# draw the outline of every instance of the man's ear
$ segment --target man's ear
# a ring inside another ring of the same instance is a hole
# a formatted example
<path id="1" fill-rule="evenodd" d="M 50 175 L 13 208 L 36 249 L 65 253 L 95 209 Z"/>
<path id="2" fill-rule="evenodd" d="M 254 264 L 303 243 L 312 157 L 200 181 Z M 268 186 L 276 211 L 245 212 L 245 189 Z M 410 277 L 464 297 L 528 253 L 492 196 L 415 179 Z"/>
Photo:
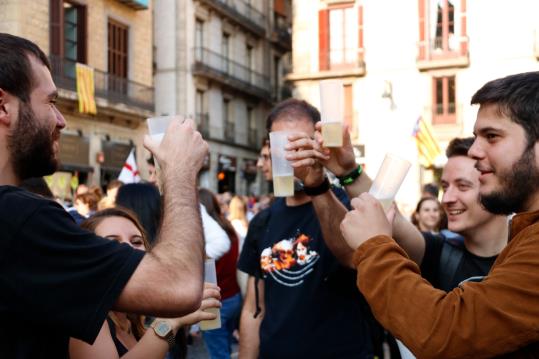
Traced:
<path id="1" fill-rule="evenodd" d="M 14 115 L 16 107 L 16 103 L 15 98 L 9 94 L 4 90 L 0 87 L 0 125 L 10 126 L 12 116 Z"/>

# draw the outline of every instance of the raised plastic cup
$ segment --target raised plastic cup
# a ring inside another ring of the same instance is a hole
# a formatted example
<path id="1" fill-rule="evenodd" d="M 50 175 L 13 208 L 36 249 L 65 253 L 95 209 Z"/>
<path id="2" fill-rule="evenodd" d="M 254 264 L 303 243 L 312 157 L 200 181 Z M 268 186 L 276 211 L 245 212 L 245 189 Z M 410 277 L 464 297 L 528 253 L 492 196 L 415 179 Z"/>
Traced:
<path id="1" fill-rule="evenodd" d="M 218 308 L 209 308 L 204 311 L 211 313 L 216 314 L 216 319 L 210 320 L 204 320 L 199 323 L 200 329 L 205 331 L 208 330 L 218 329 L 221 328 L 220 309 Z M 206 259 L 204 265 L 205 269 L 204 282 L 215 284 L 217 284 L 217 280 L 215 263 L 215 259 Z"/>
<path id="2" fill-rule="evenodd" d="M 381 202 L 386 212 L 388 210 L 408 172 L 411 165 L 410 162 L 395 155 L 388 153 L 385 157 L 379 170 L 368 192 Z"/>
<path id="3" fill-rule="evenodd" d="M 186 119 L 182 116 L 178 115 L 171 115 L 167 116 L 161 116 L 149 118 L 147 119 L 147 123 L 150 137 L 159 142 L 161 142 L 167 129 L 170 124 L 172 120 L 177 119 L 184 121 Z"/>
<path id="4" fill-rule="evenodd" d="M 321 124 L 323 141 L 325 147 L 342 147 L 342 132 L 343 110 L 344 89 L 342 81 L 338 80 L 325 80 L 319 82 L 320 98 Z"/>
<path id="5" fill-rule="evenodd" d="M 294 196 L 294 179 L 293 168 L 290 163 L 285 157 L 285 147 L 288 142 L 288 137 L 291 132 L 287 131 L 275 131 L 270 133 L 270 149 L 272 164 L 272 174 L 273 180 L 274 196 L 279 197 Z"/>

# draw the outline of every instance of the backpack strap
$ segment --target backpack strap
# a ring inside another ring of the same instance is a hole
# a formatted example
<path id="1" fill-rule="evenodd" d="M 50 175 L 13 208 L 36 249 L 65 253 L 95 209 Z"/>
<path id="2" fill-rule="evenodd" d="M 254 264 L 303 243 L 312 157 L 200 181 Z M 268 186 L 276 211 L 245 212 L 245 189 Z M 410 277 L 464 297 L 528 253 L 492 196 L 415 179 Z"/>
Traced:
<path id="1" fill-rule="evenodd" d="M 454 288 L 452 284 L 458 268 L 464 254 L 463 247 L 464 247 L 462 242 L 452 241 L 447 240 L 443 235 L 442 238 L 443 242 L 438 271 L 438 278 L 441 289 L 447 292 L 452 290 Z"/>

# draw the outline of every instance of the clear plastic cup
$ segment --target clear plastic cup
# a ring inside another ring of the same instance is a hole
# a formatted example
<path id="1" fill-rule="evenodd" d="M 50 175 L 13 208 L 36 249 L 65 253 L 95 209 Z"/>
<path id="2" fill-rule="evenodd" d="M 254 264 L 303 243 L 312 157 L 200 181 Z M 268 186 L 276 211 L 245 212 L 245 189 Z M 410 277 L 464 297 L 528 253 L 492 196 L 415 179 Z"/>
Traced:
<path id="1" fill-rule="evenodd" d="M 369 193 L 381 202 L 385 210 L 387 211 L 391 205 L 411 165 L 410 162 L 395 155 L 387 153 L 369 191 Z"/>
<path id="2" fill-rule="evenodd" d="M 286 151 L 285 146 L 288 142 L 288 137 L 291 132 L 287 131 L 275 131 L 270 133 L 270 148 L 272 164 L 272 174 L 273 180 L 274 196 L 279 197 L 294 196 L 294 177 L 293 168 L 288 160 L 286 160 L 285 155 Z"/>
<path id="3" fill-rule="evenodd" d="M 209 308 L 204 311 L 211 313 L 216 314 L 216 319 L 210 320 L 205 320 L 200 322 L 199 325 L 201 330 L 210 330 L 217 329 L 221 328 L 220 308 Z M 204 264 L 205 270 L 204 282 L 208 283 L 217 284 L 217 280 L 215 263 L 215 259 L 206 259 Z"/>
<path id="4" fill-rule="evenodd" d="M 168 116 L 161 116 L 149 118 L 147 119 L 147 123 L 150 136 L 156 141 L 161 142 L 163 138 L 165 132 L 172 120 L 177 119 L 184 121 L 186 119 L 182 116 L 178 115 L 172 115 Z"/>
<path id="5" fill-rule="evenodd" d="M 320 96 L 320 103 L 321 119 L 322 135 L 325 147 L 342 147 L 342 132 L 343 110 L 344 90 L 342 81 L 338 80 L 325 80 L 319 82 Z"/>

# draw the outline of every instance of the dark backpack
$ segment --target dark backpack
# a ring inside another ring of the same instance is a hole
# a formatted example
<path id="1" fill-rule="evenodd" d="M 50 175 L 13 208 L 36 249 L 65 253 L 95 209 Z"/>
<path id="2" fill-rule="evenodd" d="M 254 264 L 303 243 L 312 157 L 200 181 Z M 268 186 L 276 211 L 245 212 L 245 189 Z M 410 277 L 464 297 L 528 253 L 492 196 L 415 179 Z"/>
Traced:
<path id="1" fill-rule="evenodd" d="M 447 292 L 451 291 L 454 287 L 452 284 L 464 254 L 464 244 L 462 240 L 456 240 L 448 239 L 441 235 L 443 242 L 438 271 L 438 276 L 439 288 Z"/>

